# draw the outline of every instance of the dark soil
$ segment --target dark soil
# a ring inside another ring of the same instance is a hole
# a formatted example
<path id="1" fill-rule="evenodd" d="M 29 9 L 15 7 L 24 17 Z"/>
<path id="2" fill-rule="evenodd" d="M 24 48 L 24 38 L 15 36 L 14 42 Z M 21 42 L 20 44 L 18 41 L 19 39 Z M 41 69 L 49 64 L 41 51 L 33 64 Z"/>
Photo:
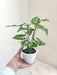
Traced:
<path id="1" fill-rule="evenodd" d="M 26 48 L 27 49 L 23 50 L 23 52 L 28 54 L 32 54 L 36 52 L 36 51 L 33 47 L 31 50 Z"/>

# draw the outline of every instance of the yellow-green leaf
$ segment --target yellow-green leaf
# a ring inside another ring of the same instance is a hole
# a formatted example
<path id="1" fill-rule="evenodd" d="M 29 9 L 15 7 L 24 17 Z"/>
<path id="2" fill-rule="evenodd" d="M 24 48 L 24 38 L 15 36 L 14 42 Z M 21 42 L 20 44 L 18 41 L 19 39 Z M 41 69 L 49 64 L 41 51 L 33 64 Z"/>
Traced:
<path id="1" fill-rule="evenodd" d="M 22 34 L 18 35 L 17 35 L 13 37 L 13 39 L 20 40 L 24 40 L 26 38 L 24 36 L 26 35 L 20 35 Z"/>

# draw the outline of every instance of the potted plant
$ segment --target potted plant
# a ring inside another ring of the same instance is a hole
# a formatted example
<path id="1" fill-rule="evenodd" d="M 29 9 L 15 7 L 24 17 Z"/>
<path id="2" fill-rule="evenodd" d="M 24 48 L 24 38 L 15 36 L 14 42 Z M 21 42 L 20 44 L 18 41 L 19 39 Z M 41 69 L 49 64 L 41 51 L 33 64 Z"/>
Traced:
<path id="1" fill-rule="evenodd" d="M 42 46 L 47 45 L 41 40 L 39 40 L 41 39 L 35 36 L 36 30 L 40 30 L 39 29 L 43 30 L 46 34 L 47 36 L 48 34 L 48 29 L 41 25 L 40 23 L 42 22 L 49 21 L 48 19 L 40 19 L 39 17 L 35 17 L 31 20 L 31 24 L 24 23 L 19 25 L 9 25 L 5 27 L 18 27 L 18 28 L 17 32 L 20 33 L 20 31 L 24 32 L 24 34 L 19 34 L 14 36 L 13 39 L 20 40 L 21 40 L 21 45 L 25 47 L 27 47 L 22 50 L 23 54 L 23 58 L 26 63 L 31 64 L 34 62 L 36 55 L 37 52 L 34 48 L 38 46 Z M 32 25 L 32 26 L 31 27 L 31 25 Z M 34 28 L 33 29 L 33 27 L 34 27 Z"/>

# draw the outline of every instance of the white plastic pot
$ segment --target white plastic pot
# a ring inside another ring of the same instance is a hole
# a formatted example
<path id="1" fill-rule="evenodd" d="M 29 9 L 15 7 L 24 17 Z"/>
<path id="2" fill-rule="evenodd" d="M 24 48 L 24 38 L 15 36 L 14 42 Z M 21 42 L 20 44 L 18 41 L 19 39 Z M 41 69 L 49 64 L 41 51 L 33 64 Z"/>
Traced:
<path id="1" fill-rule="evenodd" d="M 28 54 L 23 52 L 22 55 L 23 53 L 23 58 L 26 63 L 28 64 L 32 64 L 34 62 L 37 52 L 36 52 L 32 54 Z M 24 51 L 26 48 L 23 48 Z"/>

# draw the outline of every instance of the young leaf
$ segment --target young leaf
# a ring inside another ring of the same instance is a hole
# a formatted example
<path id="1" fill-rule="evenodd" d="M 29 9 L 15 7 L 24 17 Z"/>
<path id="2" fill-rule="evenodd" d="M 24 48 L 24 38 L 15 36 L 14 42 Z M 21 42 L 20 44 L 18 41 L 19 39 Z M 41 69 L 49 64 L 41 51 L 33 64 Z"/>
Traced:
<path id="1" fill-rule="evenodd" d="M 47 36 L 48 34 L 48 29 L 41 25 L 37 25 L 37 28 L 43 30 L 46 34 Z"/>
<path id="2" fill-rule="evenodd" d="M 40 23 L 40 18 L 38 17 L 34 17 L 31 21 L 32 24 L 36 24 Z"/>
<path id="3" fill-rule="evenodd" d="M 22 34 L 18 35 L 17 35 L 13 37 L 13 39 L 20 40 L 24 40 L 25 39 L 24 36 L 26 35 L 20 35 Z"/>
<path id="4" fill-rule="evenodd" d="M 49 21 L 49 19 L 41 19 L 41 21 Z"/>
<path id="5" fill-rule="evenodd" d="M 22 46 L 29 46 L 31 44 L 30 41 L 25 40 L 21 42 Z"/>

